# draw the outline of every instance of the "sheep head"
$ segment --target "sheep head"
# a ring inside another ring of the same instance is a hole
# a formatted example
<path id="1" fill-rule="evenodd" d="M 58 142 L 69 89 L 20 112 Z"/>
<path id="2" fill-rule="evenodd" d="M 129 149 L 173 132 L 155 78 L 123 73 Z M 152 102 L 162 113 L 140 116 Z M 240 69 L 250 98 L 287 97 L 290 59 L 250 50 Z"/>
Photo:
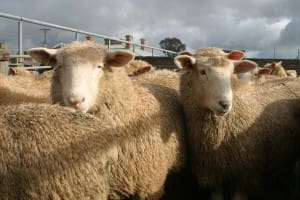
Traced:
<path id="1" fill-rule="evenodd" d="M 104 71 L 109 69 L 111 67 L 120 67 L 125 65 L 134 58 L 133 53 L 126 51 L 107 52 L 107 51 L 103 46 L 90 42 L 73 42 L 58 50 L 55 53 L 51 50 L 43 48 L 30 49 L 28 53 L 35 58 L 42 60 L 51 58 L 50 59 L 54 66 L 55 71 L 53 76 L 52 85 L 52 94 L 51 94 L 53 103 L 57 103 L 57 101 L 63 101 L 62 104 L 86 112 L 90 111 L 95 106 L 99 88 L 99 80 L 103 77 Z M 59 96 L 60 94 L 62 99 L 56 100 L 56 96 Z"/>
<path id="2" fill-rule="evenodd" d="M 184 55 L 180 55 L 175 58 L 175 62 L 177 66 L 186 70 L 190 71 L 191 75 L 191 81 L 194 88 L 194 95 L 197 95 L 196 98 L 198 102 L 194 102 L 203 107 L 209 109 L 217 115 L 225 115 L 230 112 L 232 107 L 233 93 L 231 83 L 232 73 L 244 73 L 251 70 L 256 67 L 256 64 L 250 61 L 244 60 L 240 60 L 241 56 L 236 55 L 236 51 L 233 51 L 233 54 L 222 54 L 209 48 L 209 51 L 203 52 L 196 52 L 195 56 Z M 232 60 L 232 58 L 236 59 L 238 60 Z M 239 51 L 239 55 L 241 55 Z"/>

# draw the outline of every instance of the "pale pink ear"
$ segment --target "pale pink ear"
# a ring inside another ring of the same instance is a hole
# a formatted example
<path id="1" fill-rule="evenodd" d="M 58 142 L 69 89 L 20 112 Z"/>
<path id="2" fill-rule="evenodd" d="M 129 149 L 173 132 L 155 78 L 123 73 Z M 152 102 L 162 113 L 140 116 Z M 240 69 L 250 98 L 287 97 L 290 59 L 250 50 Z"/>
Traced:
<path id="1" fill-rule="evenodd" d="M 277 62 L 277 65 L 282 65 L 282 61 L 278 61 L 280 62 Z"/>
<path id="2" fill-rule="evenodd" d="M 106 59 L 106 63 L 108 66 L 119 67 L 125 66 L 127 64 L 132 60 L 134 59 L 134 54 L 129 51 L 117 51 L 115 52 L 111 52 L 107 53 Z"/>
<path id="3" fill-rule="evenodd" d="M 267 68 L 263 68 L 259 70 L 258 73 L 259 75 L 263 75 L 270 74 L 272 70 L 273 69 Z"/>
<path id="4" fill-rule="evenodd" d="M 26 51 L 30 56 L 40 63 L 44 65 L 51 66 L 55 66 L 57 62 L 56 61 L 56 57 L 57 49 L 40 48 L 39 47 L 37 48 L 32 48 Z"/>
<path id="5" fill-rule="evenodd" d="M 257 66 L 258 65 L 254 62 L 249 60 L 242 60 L 240 61 L 236 61 L 234 62 L 235 68 L 235 73 L 245 73 L 255 69 Z"/>
<path id="6" fill-rule="evenodd" d="M 193 54 L 187 51 L 182 51 L 184 52 L 181 52 L 177 55 L 184 55 L 193 56 Z"/>
<path id="7" fill-rule="evenodd" d="M 228 59 L 233 60 L 242 60 L 244 58 L 245 54 L 243 51 L 235 50 L 232 51 L 227 54 Z"/>
<path id="8" fill-rule="evenodd" d="M 180 56 L 176 56 L 174 59 L 175 64 L 180 68 L 187 69 L 192 69 L 194 66 L 196 62 L 196 59 L 194 57 L 187 55 L 178 55 Z"/>

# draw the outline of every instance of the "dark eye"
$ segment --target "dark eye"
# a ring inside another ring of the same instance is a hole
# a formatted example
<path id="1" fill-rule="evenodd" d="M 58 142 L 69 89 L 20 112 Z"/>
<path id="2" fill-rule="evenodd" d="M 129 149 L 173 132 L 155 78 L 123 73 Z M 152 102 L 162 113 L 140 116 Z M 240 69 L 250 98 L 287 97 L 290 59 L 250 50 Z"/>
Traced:
<path id="1" fill-rule="evenodd" d="M 200 74 L 202 75 L 206 75 L 206 74 L 205 70 L 200 70 Z"/>
<path id="2" fill-rule="evenodd" d="M 102 65 L 98 65 L 97 68 L 103 68 L 103 66 Z"/>

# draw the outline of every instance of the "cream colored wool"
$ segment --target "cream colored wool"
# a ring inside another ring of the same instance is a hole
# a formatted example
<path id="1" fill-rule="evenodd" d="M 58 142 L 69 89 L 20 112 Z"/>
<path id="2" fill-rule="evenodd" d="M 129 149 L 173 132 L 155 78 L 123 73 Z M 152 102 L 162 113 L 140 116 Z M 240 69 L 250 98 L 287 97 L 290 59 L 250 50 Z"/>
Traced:
<path id="1" fill-rule="evenodd" d="M 83 42 L 73 42 L 60 50 L 55 54 L 56 64 L 59 68 L 54 72 L 51 91 L 53 103 L 67 104 L 63 99 L 62 86 L 63 83 L 61 77 L 64 72 L 64 64 L 66 59 L 70 60 L 74 59 L 74 64 L 79 56 L 82 63 L 99 63 L 103 62 L 102 75 L 97 86 L 98 90 L 97 99 L 95 105 L 88 111 L 102 120 L 111 120 L 119 135 L 128 139 L 118 145 L 118 161 L 111 169 L 110 185 L 111 191 L 109 198 L 113 199 L 117 199 L 134 196 L 140 199 L 158 199 L 163 195 L 165 182 L 167 175 L 171 172 L 176 171 L 183 167 L 185 159 L 183 112 L 179 100 L 178 92 L 171 88 L 157 84 L 154 81 L 145 85 L 133 83 L 125 71 L 124 67 L 118 67 L 108 66 L 105 60 L 109 55 L 105 49 L 99 45 L 93 43 Z M 118 127 L 125 127 L 123 130 Z"/>
<path id="2" fill-rule="evenodd" d="M 186 117 L 185 121 L 187 126 L 188 146 L 191 153 L 191 165 L 193 174 L 197 177 L 198 184 L 203 187 L 207 187 L 213 189 L 220 188 L 225 183 L 235 184 L 241 191 L 251 193 L 260 189 L 264 190 L 268 184 L 287 183 L 285 179 L 289 174 L 300 154 L 300 79 L 274 79 L 249 85 L 240 86 L 234 81 L 235 87 L 232 110 L 225 116 L 217 116 L 207 108 L 201 106 L 202 97 L 197 95 L 201 85 L 198 81 L 198 71 L 194 69 L 183 74 L 180 80 L 180 94 Z"/>
<path id="3" fill-rule="evenodd" d="M 32 200 L 50 199 L 87 200 L 106 200 L 109 193 L 109 187 L 108 182 L 110 174 L 110 169 L 113 163 L 116 162 L 118 155 L 116 149 L 119 138 L 115 131 L 110 124 L 98 119 L 92 115 L 75 112 L 70 109 L 55 105 L 43 104 L 22 104 L 20 105 L 2 106 L 0 116 L 0 174 L 1 178 L 0 185 L 0 199 L 11 200 L 15 199 Z M 122 141 L 126 141 L 126 138 L 121 138 Z"/>

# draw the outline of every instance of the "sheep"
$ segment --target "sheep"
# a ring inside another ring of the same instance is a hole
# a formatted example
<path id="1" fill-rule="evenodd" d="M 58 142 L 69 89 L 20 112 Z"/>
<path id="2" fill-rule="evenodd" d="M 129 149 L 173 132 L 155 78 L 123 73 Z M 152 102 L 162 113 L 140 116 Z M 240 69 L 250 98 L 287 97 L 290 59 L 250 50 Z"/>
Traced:
<path id="1" fill-rule="evenodd" d="M 131 197 L 136 197 L 142 199 L 159 199 L 163 194 L 165 181 L 168 174 L 181 169 L 185 163 L 184 127 L 183 120 L 183 112 L 177 90 L 153 83 L 144 86 L 134 83 L 125 72 L 124 66 L 134 58 L 133 53 L 125 51 L 109 52 L 100 45 L 90 42 L 73 42 L 54 52 L 44 48 L 35 48 L 28 50 L 29 55 L 38 60 L 46 59 L 52 61 L 55 69 L 52 80 L 51 93 L 52 102 L 77 109 L 83 112 L 92 113 L 100 119 L 109 119 L 113 121 L 120 135 L 127 137 L 130 142 L 124 142 L 118 149 L 119 153 L 118 162 L 111 170 L 113 175 L 110 179 L 110 186 L 111 190 L 109 198 L 116 199 Z M 121 131 L 116 125 L 127 127 Z M 135 120 L 140 120 L 140 124 L 132 124 Z"/>
<path id="2" fill-rule="evenodd" d="M 25 78 L 33 78 L 31 79 L 40 81 L 44 80 L 48 82 L 49 82 L 52 76 L 53 72 L 53 70 L 51 70 L 41 73 L 43 74 L 39 74 L 31 72 L 30 72 L 23 67 L 11 67 L 13 68 L 9 68 L 9 72 L 8 75 L 15 76 L 19 76 Z"/>
<path id="3" fill-rule="evenodd" d="M 109 193 L 109 184 L 110 170 L 117 161 L 118 157 L 117 146 L 119 142 L 125 142 L 127 138 L 121 137 L 117 133 L 110 122 L 106 122 L 95 117 L 94 116 L 56 105 L 44 104 L 18 104 L 20 105 L 1 106 L 0 121 L 0 175 L 1 179 L 0 184 L 0 199 L 20 199 L 29 200 L 52 199 L 68 199 L 72 200 L 83 199 L 106 200 Z"/>
<path id="4" fill-rule="evenodd" d="M 9 68 L 9 70 L 8 75 L 19 76 L 32 76 L 32 73 L 31 73 L 23 67 L 13 67 Z"/>
<path id="5" fill-rule="evenodd" d="M 222 189 L 224 185 L 235 188 L 234 197 L 245 197 L 249 195 L 261 198 L 262 192 L 275 184 L 286 183 L 285 177 L 290 173 L 300 153 L 300 126 L 299 122 L 300 114 L 300 99 L 299 80 L 283 79 L 274 79 L 258 84 L 252 84 L 245 87 L 237 87 L 233 92 L 231 85 L 234 79 L 233 72 L 237 73 L 246 72 L 255 68 L 255 64 L 246 60 L 234 61 L 229 60 L 226 56 L 217 53 L 204 56 L 196 56 L 181 55 L 174 58 L 178 67 L 185 68 L 186 72 L 180 77 L 180 94 L 185 113 L 185 120 L 187 128 L 187 140 L 189 149 L 191 170 L 197 180 L 199 186 L 211 189 L 213 198 L 222 197 Z M 277 188 L 284 192 L 284 184 Z"/>
<path id="6" fill-rule="evenodd" d="M 286 77 L 288 76 L 283 66 L 282 65 L 282 61 L 278 61 L 280 62 L 274 62 L 265 64 L 264 67 L 265 68 L 269 68 L 271 69 L 270 73 L 271 75 L 275 75 L 279 77 Z"/>
<path id="7" fill-rule="evenodd" d="M 286 70 L 286 72 L 288 76 L 296 78 L 297 76 L 297 71 L 295 70 Z"/>
<path id="8" fill-rule="evenodd" d="M 153 70 L 153 66 L 147 62 L 142 60 L 132 60 L 127 64 L 125 68 L 126 72 L 129 76 L 135 76 L 140 75 L 142 74 L 150 71 Z"/>
<path id="9" fill-rule="evenodd" d="M 38 103 L 51 103 L 50 94 L 50 81 L 41 81 L 33 80 L 32 78 L 24 77 L 14 77 L 2 75 L 0 73 L 0 105 L 6 105 L 19 104 L 27 102 Z"/>

